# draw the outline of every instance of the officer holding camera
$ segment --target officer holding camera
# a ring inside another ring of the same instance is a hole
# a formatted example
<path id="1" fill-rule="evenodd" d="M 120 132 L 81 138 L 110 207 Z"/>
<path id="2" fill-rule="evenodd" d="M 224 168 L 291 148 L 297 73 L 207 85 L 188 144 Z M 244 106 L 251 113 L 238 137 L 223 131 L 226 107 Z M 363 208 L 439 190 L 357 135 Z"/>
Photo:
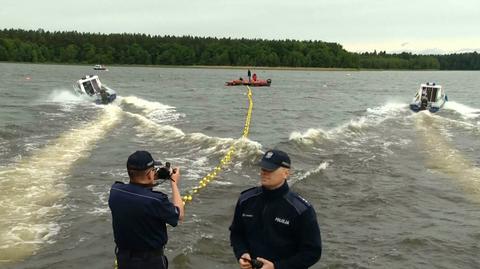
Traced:
<path id="1" fill-rule="evenodd" d="M 264 155 L 260 163 L 261 169 L 260 175 L 261 179 L 261 186 L 251 188 L 241 193 L 236 206 L 233 220 L 230 229 L 230 242 L 241 269 L 305 269 L 313 265 L 320 259 L 322 249 L 320 232 L 315 211 L 311 205 L 303 198 L 290 190 L 287 181 L 290 171 L 291 162 L 287 153 L 279 150 L 269 150 Z"/>
<path id="2" fill-rule="evenodd" d="M 127 163 L 127 169 L 130 181 L 127 185 L 121 182 L 115 182 L 110 190 L 109 205 L 112 215 L 113 232 L 116 245 L 116 256 L 119 269 L 128 268 L 159 268 L 164 269 L 168 268 L 168 261 L 164 254 L 164 248 L 168 240 L 166 223 L 174 227 L 184 218 L 184 208 L 179 189 L 177 185 L 180 181 L 180 172 L 178 168 L 172 169 L 168 167 L 154 167 L 162 164 L 153 159 L 150 153 L 146 151 L 137 151 L 129 156 Z M 172 193 L 171 202 L 166 194 L 152 189 L 158 178 L 163 179 L 170 179 Z"/>

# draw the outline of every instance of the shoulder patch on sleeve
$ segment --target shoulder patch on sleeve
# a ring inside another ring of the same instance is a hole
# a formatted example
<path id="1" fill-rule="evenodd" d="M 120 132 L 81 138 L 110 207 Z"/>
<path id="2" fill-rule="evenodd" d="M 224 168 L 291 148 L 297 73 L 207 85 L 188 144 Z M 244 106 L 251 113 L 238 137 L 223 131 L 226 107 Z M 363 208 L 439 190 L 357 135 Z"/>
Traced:
<path id="1" fill-rule="evenodd" d="M 296 193 L 292 192 L 289 192 L 285 197 L 288 202 L 295 208 L 298 214 L 301 214 L 311 207 L 311 204 L 305 199 Z"/>
<path id="2" fill-rule="evenodd" d="M 241 193 L 239 200 L 240 203 L 245 201 L 253 197 L 257 196 L 262 193 L 262 191 L 261 187 L 253 187 L 251 188 L 246 190 L 242 192 Z"/>

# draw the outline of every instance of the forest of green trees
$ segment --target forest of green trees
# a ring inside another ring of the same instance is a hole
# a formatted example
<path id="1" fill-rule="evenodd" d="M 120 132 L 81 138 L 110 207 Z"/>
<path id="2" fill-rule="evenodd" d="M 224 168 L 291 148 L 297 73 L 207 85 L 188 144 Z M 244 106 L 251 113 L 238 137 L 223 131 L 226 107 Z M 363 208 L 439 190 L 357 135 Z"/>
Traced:
<path id="1" fill-rule="evenodd" d="M 0 61 L 42 63 L 103 64 L 152 65 L 186 65 L 233 66 L 300 67 L 343 68 L 370 69 L 394 69 L 417 70 L 425 69 L 442 70 L 480 70 L 480 56 L 477 52 L 445 55 L 417 55 L 409 53 L 389 54 L 384 52 L 362 53 L 354 53 L 346 51 L 340 44 L 318 41 L 212 38 L 185 36 L 180 37 L 170 36 L 154 36 L 142 34 L 103 34 L 71 32 L 51 32 L 40 29 L 36 30 L 5 29 L 0 31 Z"/>

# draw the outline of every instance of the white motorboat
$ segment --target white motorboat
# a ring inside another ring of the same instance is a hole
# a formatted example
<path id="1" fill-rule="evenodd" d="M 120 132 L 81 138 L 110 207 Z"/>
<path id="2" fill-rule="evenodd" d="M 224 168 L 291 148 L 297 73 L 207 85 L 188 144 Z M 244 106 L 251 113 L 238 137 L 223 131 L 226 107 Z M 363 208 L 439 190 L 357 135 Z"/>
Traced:
<path id="1" fill-rule="evenodd" d="M 98 64 L 94 66 L 93 69 L 96 70 L 108 71 L 108 69 L 103 65 Z"/>
<path id="2" fill-rule="evenodd" d="M 443 89 L 441 85 L 437 85 L 436 83 L 432 82 L 428 82 L 424 84 L 421 84 L 420 88 L 416 92 L 415 96 L 410 104 L 410 109 L 415 112 L 426 110 L 430 111 L 430 112 L 434 113 L 440 110 L 444 105 L 448 98 Z"/>
<path id="3" fill-rule="evenodd" d="M 74 89 L 77 94 L 87 96 L 93 101 L 98 104 L 106 104 L 110 103 L 116 99 L 116 92 L 112 89 L 101 83 L 97 75 L 87 75 L 76 82 L 73 86 Z"/>

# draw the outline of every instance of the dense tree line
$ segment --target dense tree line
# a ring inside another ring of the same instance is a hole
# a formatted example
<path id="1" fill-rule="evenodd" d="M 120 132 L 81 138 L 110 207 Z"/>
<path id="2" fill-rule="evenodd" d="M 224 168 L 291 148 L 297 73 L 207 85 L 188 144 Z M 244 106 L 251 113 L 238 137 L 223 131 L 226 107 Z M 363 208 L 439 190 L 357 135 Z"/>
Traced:
<path id="1" fill-rule="evenodd" d="M 241 66 L 299 67 L 348 68 L 388 69 L 413 69 L 476 70 L 480 69 L 480 57 L 476 52 L 459 54 L 443 55 L 416 55 L 408 53 L 390 54 L 383 52 L 364 53 L 360 54 L 346 51 L 340 44 L 320 41 L 274 40 L 252 39 L 209 38 L 186 36 L 179 37 L 171 36 L 154 36 L 143 34 L 101 34 L 70 32 L 51 32 L 42 30 L 30 31 L 15 29 L 0 30 L 0 61 L 44 63 L 117 64 L 160 65 L 198 65 Z"/>

